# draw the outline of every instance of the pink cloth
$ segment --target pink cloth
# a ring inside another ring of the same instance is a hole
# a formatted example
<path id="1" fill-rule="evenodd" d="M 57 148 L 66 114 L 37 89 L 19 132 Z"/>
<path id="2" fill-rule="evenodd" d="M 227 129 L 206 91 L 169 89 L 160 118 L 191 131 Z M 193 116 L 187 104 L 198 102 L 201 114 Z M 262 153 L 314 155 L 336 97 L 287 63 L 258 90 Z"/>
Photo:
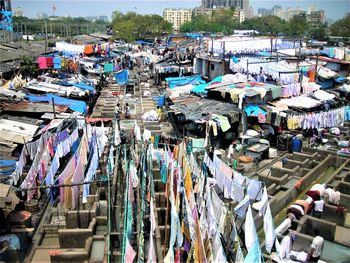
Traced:
<path id="1" fill-rule="evenodd" d="M 59 184 L 62 185 L 64 184 L 64 181 L 65 179 L 73 174 L 76 168 L 76 159 L 75 155 L 74 155 L 66 166 L 62 173 L 59 176 L 58 181 L 59 179 Z M 64 187 L 60 187 L 60 203 L 63 204 L 64 202 Z"/>
<path id="2" fill-rule="evenodd" d="M 125 262 L 128 263 L 132 263 L 136 255 L 136 253 L 132 247 L 131 246 L 129 242 L 128 237 L 126 240 L 125 257 Z"/>
<path id="3" fill-rule="evenodd" d="M 79 150 L 79 154 L 76 168 L 71 182 L 74 183 L 82 183 L 84 179 L 84 173 L 85 167 L 87 163 L 87 156 L 88 146 L 87 137 L 85 133 L 82 138 L 81 143 Z M 75 209 L 78 202 L 79 194 L 79 186 L 72 186 L 72 196 L 73 194 L 72 201 L 72 208 Z"/>
<path id="4" fill-rule="evenodd" d="M 38 63 L 39 69 L 46 69 L 47 67 L 47 61 L 45 57 L 38 57 L 38 61 L 37 59 Z"/>

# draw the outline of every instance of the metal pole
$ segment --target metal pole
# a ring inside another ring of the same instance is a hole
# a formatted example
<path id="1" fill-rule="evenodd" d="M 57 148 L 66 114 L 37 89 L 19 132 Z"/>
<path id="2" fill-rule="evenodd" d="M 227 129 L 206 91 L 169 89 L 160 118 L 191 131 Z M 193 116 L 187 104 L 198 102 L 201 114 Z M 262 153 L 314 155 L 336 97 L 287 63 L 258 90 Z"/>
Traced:
<path id="1" fill-rule="evenodd" d="M 54 120 L 56 118 L 55 105 L 54 98 L 52 98 L 52 102 L 53 108 Z"/>
<path id="2" fill-rule="evenodd" d="M 48 42 L 47 27 L 47 22 L 45 19 L 45 54 L 47 51 Z"/>

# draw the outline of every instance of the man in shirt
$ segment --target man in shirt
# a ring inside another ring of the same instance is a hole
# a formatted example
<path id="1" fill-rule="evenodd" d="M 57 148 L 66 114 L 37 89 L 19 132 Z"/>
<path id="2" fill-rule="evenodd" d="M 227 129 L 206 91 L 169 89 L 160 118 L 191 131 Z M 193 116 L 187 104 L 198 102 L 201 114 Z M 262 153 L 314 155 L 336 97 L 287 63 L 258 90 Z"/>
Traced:
<path id="1" fill-rule="evenodd" d="M 314 217 L 321 218 L 321 216 L 323 212 L 324 205 L 325 203 L 322 197 L 321 198 L 321 199 L 317 201 L 314 201 L 313 214 Z"/>
<path id="2" fill-rule="evenodd" d="M 312 242 L 311 247 L 309 254 L 309 261 L 307 262 L 318 262 L 322 253 L 323 246 L 324 242 L 324 238 L 318 235 L 320 234 L 318 229 L 315 229 L 314 231 L 315 237 Z"/>
<path id="3" fill-rule="evenodd" d="M 285 259 L 289 260 L 290 258 L 290 252 L 292 248 L 293 241 L 295 241 L 296 237 L 294 231 L 290 231 L 288 235 L 285 236 L 282 240 L 280 244 L 281 249 L 280 252 L 280 257 L 281 259 Z"/>

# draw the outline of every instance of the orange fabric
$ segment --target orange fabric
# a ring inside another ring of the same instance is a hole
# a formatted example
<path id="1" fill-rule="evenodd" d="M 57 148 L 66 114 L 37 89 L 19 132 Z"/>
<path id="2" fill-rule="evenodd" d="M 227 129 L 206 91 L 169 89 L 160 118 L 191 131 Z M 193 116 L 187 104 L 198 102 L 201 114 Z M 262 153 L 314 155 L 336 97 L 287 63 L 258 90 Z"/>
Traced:
<path id="1" fill-rule="evenodd" d="M 186 172 L 185 179 L 185 186 L 187 199 L 189 200 L 190 195 L 192 191 L 192 185 L 191 172 L 189 168 L 187 168 L 185 174 Z"/>
<path id="2" fill-rule="evenodd" d="M 298 190 L 300 189 L 301 185 L 302 185 L 304 180 L 302 179 L 301 179 L 296 182 L 294 187 Z"/>
<path id="3" fill-rule="evenodd" d="M 303 200 L 298 200 L 294 203 L 300 205 L 302 205 L 304 208 L 304 213 L 307 214 L 309 210 L 310 205 L 309 204 L 307 201 Z"/>
<path id="4" fill-rule="evenodd" d="M 310 70 L 308 73 L 308 77 L 310 78 L 309 82 L 315 82 L 315 80 L 316 72 L 314 70 Z"/>
<path id="5" fill-rule="evenodd" d="M 92 45 L 86 45 L 84 49 L 84 54 L 88 55 L 93 53 L 93 49 Z"/>

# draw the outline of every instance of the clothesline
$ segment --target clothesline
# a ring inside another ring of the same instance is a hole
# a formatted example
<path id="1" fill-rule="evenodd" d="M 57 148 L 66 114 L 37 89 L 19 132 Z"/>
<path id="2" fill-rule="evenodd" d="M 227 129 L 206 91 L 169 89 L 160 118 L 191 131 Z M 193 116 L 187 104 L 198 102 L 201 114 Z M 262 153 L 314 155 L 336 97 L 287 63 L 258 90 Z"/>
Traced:
<path id="1" fill-rule="evenodd" d="M 107 179 L 105 180 L 97 180 L 86 182 L 78 183 L 64 184 L 56 185 L 42 186 L 27 188 L 20 188 L 13 190 L 16 192 L 22 192 L 34 190 L 45 189 L 49 189 L 53 188 L 64 187 L 79 186 L 87 184 L 92 184 L 102 182 L 106 182 L 112 179 Z"/>

